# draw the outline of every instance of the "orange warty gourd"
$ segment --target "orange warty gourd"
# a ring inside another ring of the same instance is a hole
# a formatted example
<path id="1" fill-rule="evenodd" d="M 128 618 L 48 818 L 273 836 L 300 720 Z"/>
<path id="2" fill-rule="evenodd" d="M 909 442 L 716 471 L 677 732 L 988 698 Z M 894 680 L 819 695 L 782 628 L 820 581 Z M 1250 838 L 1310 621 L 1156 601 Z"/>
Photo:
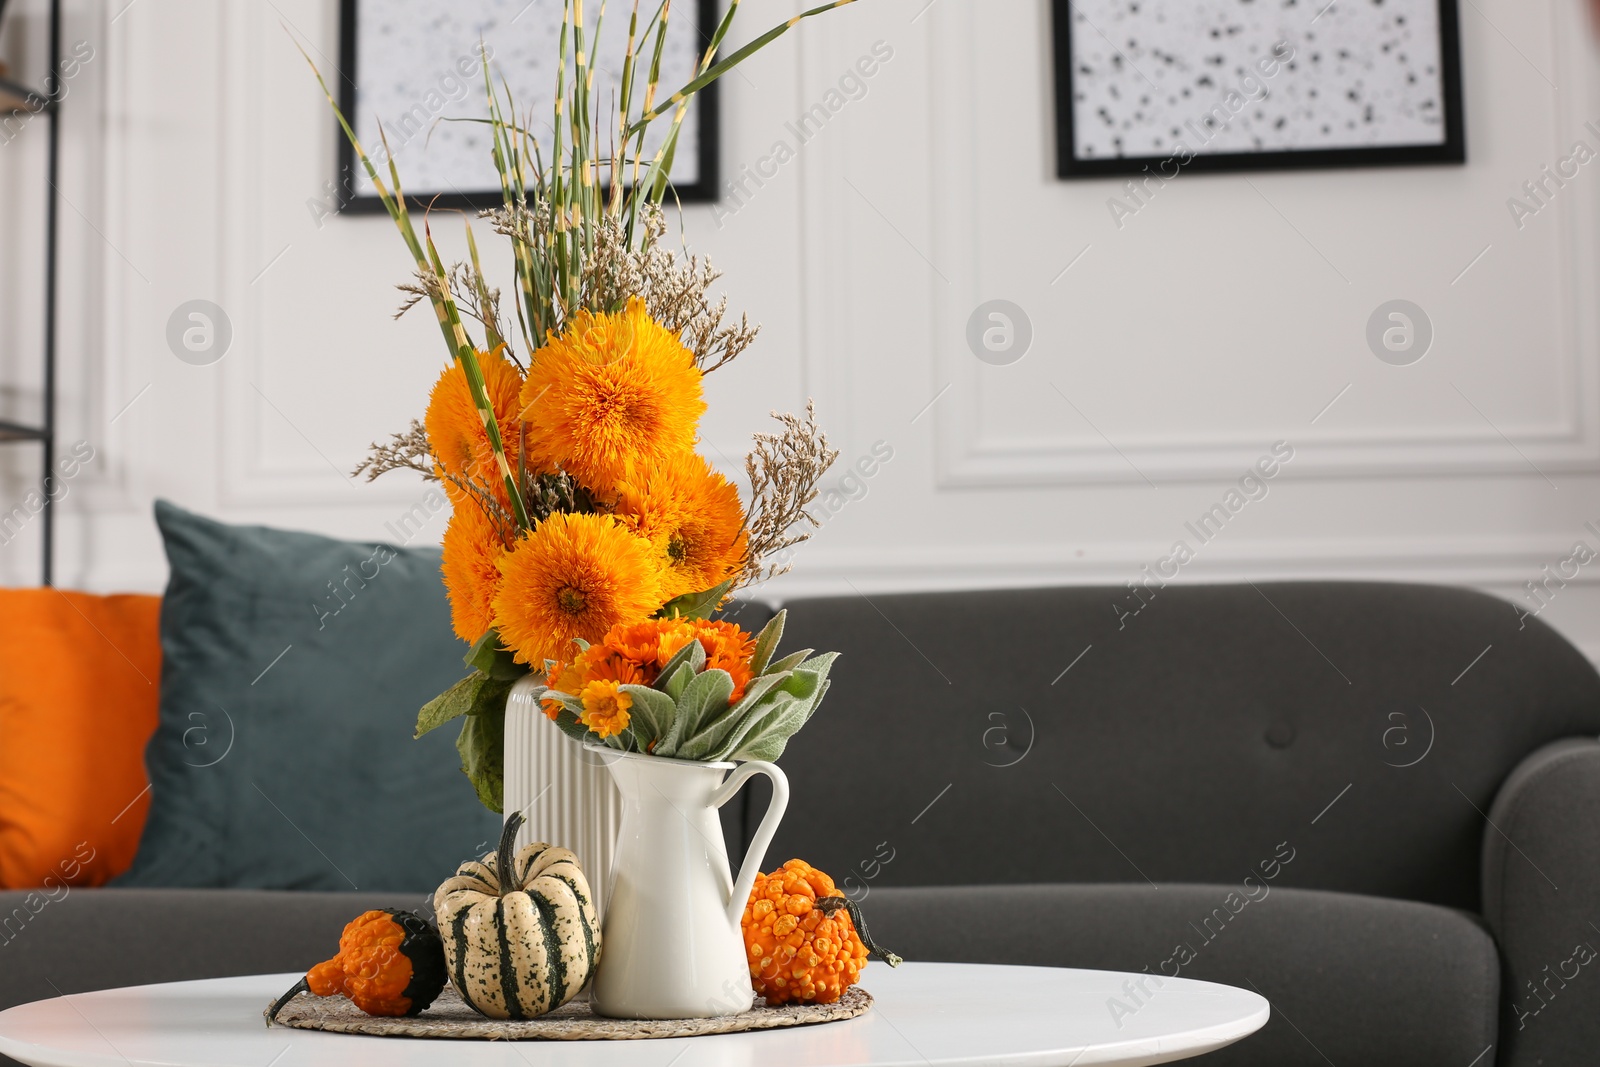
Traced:
<path id="1" fill-rule="evenodd" d="M 267 1011 L 269 1024 L 289 1001 L 304 991 L 318 997 L 345 996 L 360 1010 L 372 1016 L 413 1016 L 428 1008 L 440 993 L 447 979 L 442 941 L 433 926 L 416 914 L 392 909 L 368 910 L 345 926 L 336 957 L 317 965 Z"/>
<path id="2" fill-rule="evenodd" d="M 741 921 L 753 988 L 770 1006 L 786 1003 L 832 1003 L 857 982 L 870 954 L 895 967 L 902 961 L 898 956 L 873 944 L 855 904 L 840 894 L 830 876 L 795 858 L 772 873 L 758 876 Z"/>

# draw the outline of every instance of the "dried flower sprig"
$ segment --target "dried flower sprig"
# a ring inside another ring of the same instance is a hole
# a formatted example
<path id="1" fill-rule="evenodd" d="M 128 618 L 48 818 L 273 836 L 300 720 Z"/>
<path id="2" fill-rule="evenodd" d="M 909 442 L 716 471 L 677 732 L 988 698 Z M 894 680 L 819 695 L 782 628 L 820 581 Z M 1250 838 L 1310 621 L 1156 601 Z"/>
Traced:
<path id="1" fill-rule="evenodd" d="M 446 472 L 443 479 L 473 501 L 478 507 L 493 523 L 502 546 L 508 549 L 515 544 L 520 528 L 516 518 L 496 497 L 491 487 L 475 479 Z"/>
<path id="2" fill-rule="evenodd" d="M 747 525 L 748 541 L 745 563 L 735 588 L 767 580 L 786 572 L 792 565 L 787 561 L 767 563 L 767 559 L 808 540 L 813 530 L 798 529 L 801 522 L 809 523 L 813 529 L 820 525 L 807 509 L 818 495 L 817 485 L 840 453 L 828 446 L 827 438 L 815 422 L 814 402 L 808 401 L 804 419 L 791 413 L 772 413 L 784 426 L 778 434 L 755 434 L 755 447 L 747 457 L 745 466 L 752 498 Z"/>
<path id="3" fill-rule="evenodd" d="M 369 482 L 390 471 L 404 469 L 421 473 L 426 481 L 439 481 L 435 463 L 423 423 L 414 418 L 408 430 L 395 434 L 386 442 L 374 442 L 370 447 L 368 457 L 353 470 L 352 477 L 358 477 L 364 474 Z"/>
<path id="4" fill-rule="evenodd" d="M 724 323 L 727 305 L 725 295 L 713 303 L 708 295 L 709 288 L 722 274 L 705 258 L 677 255 L 661 241 L 667 229 L 661 208 L 649 203 L 640 209 L 637 248 L 631 247 L 625 223 L 618 219 L 604 219 L 597 227 L 594 254 L 585 269 L 583 284 L 586 306 L 617 311 L 634 295 L 644 298 L 651 316 L 683 341 L 704 374 L 729 363 L 753 343 L 760 329 L 742 315 L 737 325 Z"/>

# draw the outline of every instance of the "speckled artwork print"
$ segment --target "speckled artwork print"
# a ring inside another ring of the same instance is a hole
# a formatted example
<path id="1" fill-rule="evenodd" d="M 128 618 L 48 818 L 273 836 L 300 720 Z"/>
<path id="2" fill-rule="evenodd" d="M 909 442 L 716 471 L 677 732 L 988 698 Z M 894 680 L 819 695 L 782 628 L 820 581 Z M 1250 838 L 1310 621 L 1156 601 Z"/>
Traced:
<path id="1" fill-rule="evenodd" d="M 1196 155 L 1436 145 L 1446 141 L 1438 0 L 1111 0 L 1073 0 L 1070 10 L 1074 150 L 1077 159 L 1164 156 L 1183 148 Z"/>
<path id="2" fill-rule="evenodd" d="M 359 80 L 359 101 L 351 122 L 368 152 L 378 149 L 380 119 L 409 194 L 499 191 L 485 125 L 441 120 L 487 116 L 479 44 L 486 44 L 497 89 L 506 78 L 520 118 L 526 115 L 536 136 L 549 129 L 557 75 L 556 42 L 560 33 L 563 3 L 552 0 L 356 0 L 356 76 Z M 661 69 L 661 99 L 690 79 L 698 59 L 695 3 L 673 4 Z M 609 101 L 626 48 L 628 19 L 608 10 L 595 70 L 601 97 Z M 673 177 L 678 184 L 694 183 L 698 174 L 698 126 L 696 108 L 690 107 L 674 158 Z M 663 118 L 646 139 L 647 154 L 657 148 L 671 122 Z M 358 167 L 356 194 L 372 196 L 374 189 Z M 609 151 L 611 130 L 601 129 L 602 143 Z M 592 38 L 594 14 L 588 14 L 588 31 Z M 650 17 L 641 4 L 641 22 Z"/>

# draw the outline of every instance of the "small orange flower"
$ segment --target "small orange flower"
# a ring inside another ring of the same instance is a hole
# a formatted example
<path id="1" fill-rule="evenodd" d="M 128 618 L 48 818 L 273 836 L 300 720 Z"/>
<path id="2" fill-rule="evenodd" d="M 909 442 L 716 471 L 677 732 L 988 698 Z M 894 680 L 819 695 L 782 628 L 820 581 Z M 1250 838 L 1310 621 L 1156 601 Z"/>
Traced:
<path id="1" fill-rule="evenodd" d="M 573 638 L 598 642 L 613 626 L 649 615 L 659 607 L 659 576 L 648 543 L 627 531 L 611 516 L 557 513 L 523 536 L 499 564 L 503 576 L 493 602 L 495 620 L 504 643 L 516 651 L 516 661 L 538 665 L 571 656 Z"/>
<path id="2" fill-rule="evenodd" d="M 604 644 L 622 656 L 642 666 L 658 668 L 664 664 L 671 653 L 662 658 L 661 653 L 663 634 L 662 620 L 648 619 L 635 623 L 616 627 L 606 635 Z M 689 635 L 685 633 L 678 647 L 689 639 Z"/>
<path id="3" fill-rule="evenodd" d="M 629 725 L 632 697 L 621 690 L 619 682 L 608 680 L 594 680 L 585 685 L 581 695 L 584 707 L 581 721 L 602 739 L 620 734 Z"/>
<path id="4" fill-rule="evenodd" d="M 556 662 L 547 675 L 549 688 L 573 696 L 581 696 L 590 680 L 603 680 L 623 684 L 649 684 L 654 681 L 655 671 L 646 673 L 639 664 L 624 656 L 604 644 L 596 644 L 578 655 L 570 664 Z M 559 702 L 547 699 L 543 703 L 546 714 L 554 721 L 562 707 Z"/>
<path id="5" fill-rule="evenodd" d="M 690 641 L 699 640 L 707 655 L 705 668 L 726 670 L 735 682 L 730 704 L 742 700 L 752 676 L 750 661 L 754 654 L 756 638 L 738 626 L 722 621 L 653 618 L 613 626 L 602 639 L 567 662 L 553 663 L 547 676 L 550 689 L 574 696 L 582 694 L 589 683 L 600 679 L 623 684 L 655 685 L 662 667 Z M 557 718 L 561 705 L 553 700 L 545 700 L 544 709 L 551 719 Z"/>
<path id="6" fill-rule="evenodd" d="M 697 624 L 699 639 L 707 654 L 706 669 L 720 669 L 729 673 L 734 682 L 734 690 L 729 703 L 737 703 L 744 695 L 753 673 L 750 664 L 755 651 L 756 638 L 736 625 L 723 621 L 705 621 Z"/>

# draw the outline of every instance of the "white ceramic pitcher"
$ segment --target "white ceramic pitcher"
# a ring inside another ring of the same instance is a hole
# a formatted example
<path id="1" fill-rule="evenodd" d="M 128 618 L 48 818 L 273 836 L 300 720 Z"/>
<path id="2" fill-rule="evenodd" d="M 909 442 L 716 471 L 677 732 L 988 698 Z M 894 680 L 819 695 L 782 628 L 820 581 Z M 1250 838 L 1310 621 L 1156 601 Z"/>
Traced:
<path id="1" fill-rule="evenodd" d="M 601 957 L 590 994 L 597 1013 L 618 1018 L 666 1019 L 707 1017 L 740 1013 L 751 1008 L 754 996 L 739 923 L 765 852 L 788 805 L 788 779 L 771 762 L 711 763 L 663 758 L 589 746 L 609 769 L 622 797 L 621 827 L 609 880 Z M 731 876 L 718 811 L 755 774 L 766 774 L 772 781 L 773 798 L 753 839 L 736 882 Z"/>

